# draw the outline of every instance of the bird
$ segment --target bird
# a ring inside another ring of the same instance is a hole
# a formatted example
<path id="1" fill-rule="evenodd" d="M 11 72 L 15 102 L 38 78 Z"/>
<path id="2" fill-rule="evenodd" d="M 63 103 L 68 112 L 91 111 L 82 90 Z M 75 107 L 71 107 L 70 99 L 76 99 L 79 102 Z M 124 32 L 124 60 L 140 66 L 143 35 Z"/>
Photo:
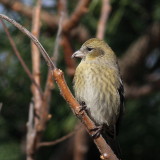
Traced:
<path id="1" fill-rule="evenodd" d="M 85 109 L 88 115 L 91 119 L 95 123 L 97 127 L 97 131 L 96 135 L 102 134 L 106 141 L 110 146 L 117 156 L 119 158 L 121 158 L 121 152 L 117 141 L 117 137 L 119 130 L 119 123 L 123 114 L 124 108 L 124 92 L 123 83 L 121 78 L 120 71 L 116 55 L 110 47 L 105 41 L 95 38 L 91 38 L 84 43 L 79 50 L 73 53 L 72 58 L 81 58 L 81 60 L 75 71 L 73 82 L 73 87 L 76 99 Z"/>

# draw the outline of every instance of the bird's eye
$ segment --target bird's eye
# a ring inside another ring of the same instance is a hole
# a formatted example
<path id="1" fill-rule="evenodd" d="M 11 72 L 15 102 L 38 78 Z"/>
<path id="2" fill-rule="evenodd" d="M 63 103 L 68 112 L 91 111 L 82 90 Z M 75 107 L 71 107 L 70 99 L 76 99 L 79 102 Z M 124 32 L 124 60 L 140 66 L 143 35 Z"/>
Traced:
<path id="1" fill-rule="evenodd" d="M 93 50 L 93 48 L 87 47 L 87 51 L 89 51 L 89 52 Z"/>

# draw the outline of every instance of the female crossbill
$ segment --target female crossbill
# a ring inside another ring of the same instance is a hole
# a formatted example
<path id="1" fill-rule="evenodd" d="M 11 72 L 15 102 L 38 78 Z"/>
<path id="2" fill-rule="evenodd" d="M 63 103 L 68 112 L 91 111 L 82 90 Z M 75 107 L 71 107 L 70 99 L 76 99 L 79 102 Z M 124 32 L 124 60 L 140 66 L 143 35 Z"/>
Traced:
<path id="1" fill-rule="evenodd" d="M 85 105 L 88 113 L 91 119 L 95 122 L 97 126 L 102 126 L 102 134 L 108 143 L 115 152 L 117 154 L 119 154 L 117 150 L 117 146 L 115 140 L 117 133 L 117 129 L 118 125 L 123 109 L 123 86 L 120 75 L 116 56 L 110 47 L 103 41 L 96 38 L 92 38 L 85 42 L 80 49 L 73 54 L 72 57 L 77 57 L 82 58 L 81 62 L 76 69 L 74 79 L 74 89 L 76 98 L 80 104 Z"/>

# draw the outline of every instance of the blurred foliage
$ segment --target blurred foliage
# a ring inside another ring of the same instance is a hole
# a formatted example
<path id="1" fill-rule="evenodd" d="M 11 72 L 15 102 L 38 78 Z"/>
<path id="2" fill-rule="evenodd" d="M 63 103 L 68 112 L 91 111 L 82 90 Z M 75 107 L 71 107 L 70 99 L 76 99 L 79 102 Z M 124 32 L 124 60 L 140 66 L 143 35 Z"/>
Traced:
<path id="1" fill-rule="evenodd" d="M 26 124 L 28 117 L 28 112 L 29 104 L 32 98 L 30 87 L 31 83 L 13 52 L 8 40 L 1 26 L 0 29 L 0 101 L 3 105 L 0 115 L 0 159 L 5 160 L 12 160 L 25 159 L 24 150 L 24 145 L 26 130 Z M 125 159 L 131 160 L 152 159 L 160 159 L 159 150 L 160 143 L 159 139 L 160 131 L 159 127 L 160 123 L 160 93 L 158 92 L 139 99 L 127 100 L 126 105 L 126 109 L 119 135 L 120 142 Z M 118 56 L 122 56 L 131 43 L 144 33 L 147 27 L 152 23 L 156 21 L 160 21 L 160 1 L 158 0 L 149 1 L 143 0 L 138 1 L 120 0 L 111 0 L 112 10 L 106 29 L 106 34 L 105 39 L 117 54 Z M 76 118 L 72 114 L 68 106 L 60 95 L 57 87 L 52 92 L 52 98 L 50 111 L 53 116 L 51 120 L 48 122 L 46 130 L 42 139 L 47 141 L 56 139 L 68 133 L 73 129 L 76 122 Z M 97 24 L 100 15 L 101 5 L 101 1 L 97 0 L 93 0 L 89 8 L 89 12 L 84 16 L 81 22 L 87 29 L 92 38 L 96 35 Z M 30 40 L 11 25 L 7 23 L 10 31 L 24 60 L 31 70 Z M 50 55 L 52 54 L 55 40 L 55 33 L 49 31 L 45 25 L 42 26 L 40 40 Z M 16 20 L 27 28 L 31 29 L 31 21 L 25 17 L 19 14 L 7 9 L 0 3 L 0 8 L 1 12 Z M 44 152 L 39 152 L 38 159 L 49 159 L 57 148 L 55 146 L 40 149 Z M 48 68 L 42 57 L 41 75 L 42 79 L 42 86 L 44 87 Z M 141 72 L 135 79 L 140 84 L 144 82 L 144 73 L 153 71 L 151 67 L 147 71 L 143 68 Z M 65 64 L 62 49 L 59 54 L 60 54 L 58 66 L 65 71 Z M 77 3 L 77 1 L 69 0 L 67 6 L 69 14 L 71 14 Z M 45 10 L 56 13 L 56 0 L 52 7 L 47 5 L 47 0 L 43 4 Z M 72 43 L 75 50 L 80 46 L 78 40 L 73 39 Z M 72 88 L 72 77 L 70 77 L 65 73 L 66 78 L 70 88 Z M 150 66 L 150 62 L 153 62 L 152 53 L 150 57 L 151 61 L 146 61 L 146 65 Z"/>

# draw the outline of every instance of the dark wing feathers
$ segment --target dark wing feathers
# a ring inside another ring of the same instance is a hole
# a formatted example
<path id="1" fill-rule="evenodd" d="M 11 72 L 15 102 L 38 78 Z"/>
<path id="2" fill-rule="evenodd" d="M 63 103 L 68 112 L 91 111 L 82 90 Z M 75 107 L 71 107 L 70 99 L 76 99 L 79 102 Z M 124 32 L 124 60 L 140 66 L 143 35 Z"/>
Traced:
<path id="1" fill-rule="evenodd" d="M 121 82 L 119 89 L 118 87 L 118 91 L 120 98 L 120 108 L 119 115 L 117 120 L 116 129 L 116 134 L 118 134 L 119 126 L 119 124 L 121 120 L 124 110 L 124 90 L 123 85 Z"/>

